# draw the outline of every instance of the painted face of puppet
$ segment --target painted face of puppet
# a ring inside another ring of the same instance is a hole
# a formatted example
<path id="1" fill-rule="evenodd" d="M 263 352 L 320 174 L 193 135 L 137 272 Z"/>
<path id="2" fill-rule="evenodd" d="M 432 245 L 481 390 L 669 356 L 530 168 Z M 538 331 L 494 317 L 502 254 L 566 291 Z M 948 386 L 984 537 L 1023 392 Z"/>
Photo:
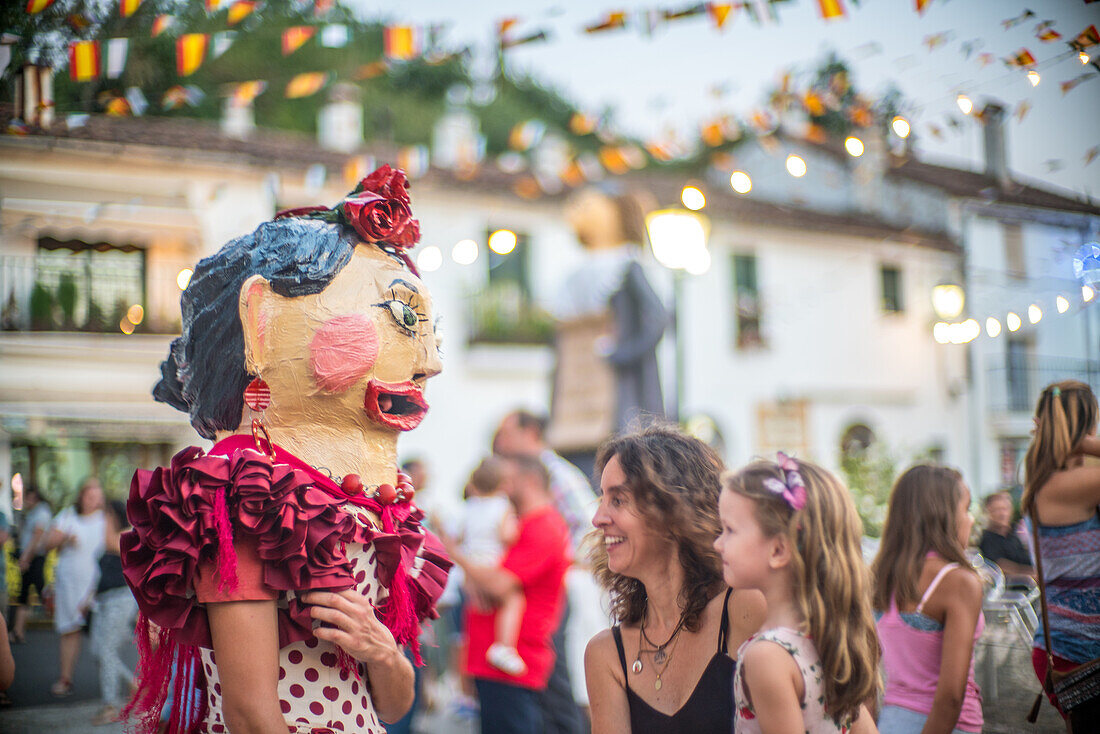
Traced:
<path id="1" fill-rule="evenodd" d="M 271 404 L 265 418 L 273 426 L 312 427 L 331 432 L 358 427 L 366 430 L 407 431 L 419 425 L 428 407 L 423 395 L 425 382 L 441 370 L 430 295 L 422 282 L 395 259 L 373 245 L 358 245 L 349 263 L 320 294 L 287 298 L 274 293 L 262 277 L 249 278 L 241 289 L 241 317 L 245 335 L 247 370 L 262 377 L 271 390 Z"/>

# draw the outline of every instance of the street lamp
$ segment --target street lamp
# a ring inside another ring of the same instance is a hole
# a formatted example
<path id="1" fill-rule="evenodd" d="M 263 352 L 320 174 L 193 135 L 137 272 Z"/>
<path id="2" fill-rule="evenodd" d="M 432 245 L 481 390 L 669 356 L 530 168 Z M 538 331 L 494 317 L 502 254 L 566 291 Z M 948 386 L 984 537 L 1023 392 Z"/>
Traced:
<path id="1" fill-rule="evenodd" d="M 942 283 L 932 288 L 932 303 L 934 311 L 941 319 L 950 320 L 958 317 L 963 311 L 965 304 L 965 294 L 962 287 L 954 283 Z"/>
<path id="2" fill-rule="evenodd" d="M 683 398 L 684 376 L 684 345 L 681 336 L 681 310 L 684 274 L 701 275 L 709 269 L 711 258 L 707 246 L 709 231 L 709 220 L 704 215 L 683 209 L 664 209 L 651 212 L 645 217 L 646 227 L 655 259 L 673 273 L 673 330 L 675 354 L 675 395 L 674 418 L 679 420 Z"/>

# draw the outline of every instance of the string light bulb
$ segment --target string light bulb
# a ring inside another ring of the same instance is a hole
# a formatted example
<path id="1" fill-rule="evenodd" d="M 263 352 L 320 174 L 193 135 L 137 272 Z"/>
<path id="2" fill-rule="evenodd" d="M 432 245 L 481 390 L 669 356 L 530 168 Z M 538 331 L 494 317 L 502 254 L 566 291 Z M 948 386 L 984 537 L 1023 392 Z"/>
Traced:
<path id="1" fill-rule="evenodd" d="M 845 139 L 845 148 L 850 155 L 854 157 L 860 157 L 864 152 L 864 144 L 858 137 L 850 136 Z"/>
<path id="2" fill-rule="evenodd" d="M 906 119 L 900 116 L 895 116 L 892 121 L 891 125 L 894 132 L 898 137 L 904 139 L 908 137 L 911 130 L 910 125 Z"/>
<path id="3" fill-rule="evenodd" d="M 1093 299 L 1095 295 L 1095 291 L 1091 286 L 1087 285 L 1082 285 L 1082 296 L 1083 300 L 1087 303 Z"/>
<path id="4" fill-rule="evenodd" d="M 731 174 L 730 183 L 734 191 L 740 194 L 748 194 L 752 189 L 752 184 L 751 177 L 746 173 L 742 171 L 735 171 Z"/>
<path id="5" fill-rule="evenodd" d="M 1083 50 L 1079 52 L 1078 57 L 1082 65 L 1086 65 L 1090 62 L 1090 57 L 1088 53 Z"/>
<path id="6" fill-rule="evenodd" d="M 681 199 L 684 206 L 691 210 L 696 211 L 703 209 L 706 203 L 705 195 L 698 187 L 688 185 L 683 188 L 681 194 Z"/>
<path id="7" fill-rule="evenodd" d="M 1069 308 L 1070 304 L 1067 298 L 1059 294 L 1056 299 L 1056 305 L 1058 313 L 1061 314 L 1065 313 Z"/>
<path id="8" fill-rule="evenodd" d="M 1037 324 L 1042 318 L 1043 314 L 1041 308 L 1036 304 L 1031 304 L 1028 308 L 1028 318 L 1031 324 Z"/>
<path id="9" fill-rule="evenodd" d="M 989 337 L 995 338 L 1001 334 L 1002 329 L 1001 324 L 996 318 L 991 316 L 986 319 L 986 332 Z"/>
<path id="10" fill-rule="evenodd" d="M 959 94 L 956 99 L 957 105 L 964 115 L 970 115 L 973 109 L 973 104 L 969 97 L 963 94 Z"/>
<path id="11" fill-rule="evenodd" d="M 1037 86 L 1040 83 L 1041 77 L 1038 71 L 1032 69 L 1027 72 L 1027 77 L 1029 81 L 1033 87 Z"/>
<path id="12" fill-rule="evenodd" d="M 805 161 L 799 156 L 791 153 L 786 160 L 786 168 L 789 174 L 794 177 L 799 178 L 805 175 L 807 171 L 807 167 Z"/>
<path id="13" fill-rule="evenodd" d="M 1006 319 L 1006 324 L 1008 327 L 1009 331 L 1014 332 L 1020 329 L 1022 322 L 1021 318 L 1015 312 L 1008 312 Z"/>

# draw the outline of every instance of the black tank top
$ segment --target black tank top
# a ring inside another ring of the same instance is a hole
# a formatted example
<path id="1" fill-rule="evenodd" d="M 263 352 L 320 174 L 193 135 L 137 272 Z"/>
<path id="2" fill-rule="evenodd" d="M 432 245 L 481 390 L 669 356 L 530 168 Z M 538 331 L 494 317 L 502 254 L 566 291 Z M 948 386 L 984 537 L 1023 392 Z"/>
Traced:
<path id="1" fill-rule="evenodd" d="M 629 677 L 620 628 L 617 624 L 612 630 L 625 680 L 630 714 L 631 731 L 637 734 L 678 734 L 684 732 L 693 734 L 728 733 L 732 731 L 734 710 L 732 686 L 736 664 L 726 653 L 728 634 L 728 604 L 731 590 L 727 590 L 723 605 L 717 649 L 688 699 L 672 716 L 655 709 L 632 690 L 629 684 Z"/>

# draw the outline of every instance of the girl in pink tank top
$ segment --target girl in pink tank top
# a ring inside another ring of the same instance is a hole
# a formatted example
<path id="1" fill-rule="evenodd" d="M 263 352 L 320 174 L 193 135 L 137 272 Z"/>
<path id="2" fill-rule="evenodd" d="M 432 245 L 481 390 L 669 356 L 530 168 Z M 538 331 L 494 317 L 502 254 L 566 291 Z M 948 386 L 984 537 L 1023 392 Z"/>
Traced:
<path id="1" fill-rule="evenodd" d="M 970 493 L 960 474 L 953 469 L 921 464 L 903 473 L 893 488 L 879 552 L 873 566 L 875 608 L 880 615 L 877 624 L 886 681 L 883 709 L 877 723 L 882 734 L 918 734 L 929 724 L 932 731 L 980 733 L 983 725 L 981 695 L 974 679 L 973 645 L 983 630 L 981 582 L 964 553 L 974 519 L 969 515 Z"/>

